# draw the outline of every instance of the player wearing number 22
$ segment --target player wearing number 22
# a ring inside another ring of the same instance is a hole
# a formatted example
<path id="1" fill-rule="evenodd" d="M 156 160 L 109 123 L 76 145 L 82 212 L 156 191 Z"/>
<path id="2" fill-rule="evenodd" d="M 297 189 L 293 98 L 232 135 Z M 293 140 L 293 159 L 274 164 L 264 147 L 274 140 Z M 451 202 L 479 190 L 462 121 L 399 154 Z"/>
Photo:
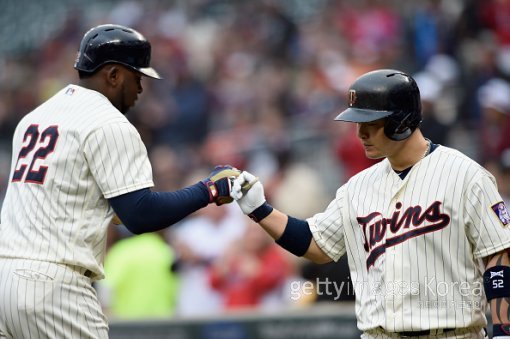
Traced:
<path id="1" fill-rule="evenodd" d="M 14 133 L 10 179 L 1 213 L 0 236 L 0 338 L 108 338 L 108 327 L 91 282 L 103 278 L 103 264 L 107 228 L 115 213 L 129 230 L 137 234 L 163 229 L 212 202 L 219 204 L 231 201 L 230 182 L 240 172 L 227 166 L 219 166 L 212 171 L 210 176 L 188 187 L 172 192 L 153 192 L 152 170 L 145 147 L 137 131 L 124 115 L 142 92 L 142 79 L 146 77 L 159 79 L 159 75 L 150 65 L 151 45 L 140 33 L 131 28 L 115 25 L 100 25 L 89 30 L 83 37 L 74 67 L 78 70 L 79 84 L 67 86 L 24 117 L 19 123 Z"/>
<path id="2" fill-rule="evenodd" d="M 510 338 L 509 328 L 510 276 L 509 260 L 510 236 L 508 212 L 490 173 L 459 151 L 434 143 L 424 137 L 419 128 L 422 119 L 419 88 L 412 77 L 400 71 L 383 69 L 364 74 L 354 81 L 348 92 L 349 106 L 335 118 L 357 124 L 357 134 L 368 158 L 383 160 L 354 176 L 338 189 L 335 197 L 324 211 L 304 220 L 296 219 L 275 209 L 266 201 L 262 184 L 257 182 L 238 202 L 244 213 L 250 215 L 283 247 L 296 255 L 305 257 L 317 263 L 326 263 L 347 255 L 353 285 L 355 290 L 357 323 L 363 338 L 390 338 L 409 337 L 432 338 L 485 338 L 487 322 L 485 314 L 490 300 L 494 337 Z M 240 191 L 240 185 L 256 180 L 252 174 L 244 172 L 234 181 L 234 191 Z"/>

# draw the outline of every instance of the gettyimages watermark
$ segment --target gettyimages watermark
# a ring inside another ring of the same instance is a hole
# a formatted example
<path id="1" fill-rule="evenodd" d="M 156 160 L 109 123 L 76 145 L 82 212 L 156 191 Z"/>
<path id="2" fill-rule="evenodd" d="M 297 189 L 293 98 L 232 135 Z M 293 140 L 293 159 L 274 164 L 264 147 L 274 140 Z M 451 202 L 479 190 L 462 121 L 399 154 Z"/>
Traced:
<path id="1" fill-rule="evenodd" d="M 440 281 L 435 277 L 424 277 L 423 281 L 395 281 L 381 282 L 375 281 L 369 282 L 335 281 L 328 278 L 322 279 L 317 278 L 313 281 L 292 281 L 290 284 L 290 300 L 297 301 L 302 298 L 316 295 L 320 296 L 324 295 L 335 301 L 345 297 L 352 297 L 357 293 L 367 293 L 373 296 L 383 298 L 417 296 L 420 300 L 420 307 L 427 308 L 436 308 L 440 307 L 457 308 L 479 308 L 483 306 L 485 298 L 484 294 L 483 283 L 479 282 L 461 282 L 457 281 L 453 282 Z M 459 301 L 449 300 L 445 299 L 454 299 Z"/>
<path id="2" fill-rule="evenodd" d="M 350 281 L 343 281 L 339 282 L 328 279 L 330 278 L 320 279 L 318 278 L 313 281 L 292 281 L 290 284 L 290 296 L 291 300 L 296 301 L 306 296 L 317 295 L 324 295 L 328 296 L 333 300 L 337 301 L 343 296 L 354 296 L 354 289 Z"/>

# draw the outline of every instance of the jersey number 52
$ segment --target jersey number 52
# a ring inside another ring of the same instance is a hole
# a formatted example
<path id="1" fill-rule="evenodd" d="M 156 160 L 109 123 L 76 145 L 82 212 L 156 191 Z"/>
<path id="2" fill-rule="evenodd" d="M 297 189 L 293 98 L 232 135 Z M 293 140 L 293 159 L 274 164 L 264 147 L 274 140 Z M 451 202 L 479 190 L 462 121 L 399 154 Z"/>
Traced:
<path id="1" fill-rule="evenodd" d="M 41 134 L 39 131 L 39 125 L 33 124 L 26 129 L 23 139 L 24 146 L 20 150 L 12 178 L 12 182 L 22 182 L 25 175 L 24 182 L 30 183 L 43 184 L 48 168 L 48 167 L 38 163 L 38 160 L 43 160 L 54 151 L 57 140 L 59 135 L 58 130 L 58 126 L 48 126 Z M 26 177 L 25 172 L 27 172 Z"/>

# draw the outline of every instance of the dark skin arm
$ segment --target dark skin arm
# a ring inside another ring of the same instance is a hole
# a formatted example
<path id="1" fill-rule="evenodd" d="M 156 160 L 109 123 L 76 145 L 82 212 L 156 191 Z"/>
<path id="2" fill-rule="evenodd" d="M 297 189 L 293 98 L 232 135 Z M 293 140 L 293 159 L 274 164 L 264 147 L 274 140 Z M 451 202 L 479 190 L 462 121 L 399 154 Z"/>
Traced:
<path id="1" fill-rule="evenodd" d="M 491 315 L 493 324 L 510 324 L 510 297 L 505 297 L 503 298 L 495 298 L 490 301 Z M 496 254 L 485 259 L 487 269 L 496 266 L 510 266 L 510 256 L 507 250 L 496 253 Z"/>

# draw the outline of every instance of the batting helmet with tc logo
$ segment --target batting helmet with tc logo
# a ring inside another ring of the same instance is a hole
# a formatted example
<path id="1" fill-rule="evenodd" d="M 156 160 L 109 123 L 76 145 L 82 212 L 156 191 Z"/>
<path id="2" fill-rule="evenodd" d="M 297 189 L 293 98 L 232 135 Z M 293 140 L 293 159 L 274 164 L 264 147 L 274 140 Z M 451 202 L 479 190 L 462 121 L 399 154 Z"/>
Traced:
<path id="1" fill-rule="evenodd" d="M 420 92 L 415 80 L 410 76 L 398 70 L 385 69 L 368 72 L 356 79 L 349 89 L 349 107 L 337 116 L 335 120 L 361 123 L 386 118 L 384 131 L 386 136 L 391 139 L 397 141 L 403 140 L 409 137 L 412 133 L 420 124 L 422 120 Z"/>

